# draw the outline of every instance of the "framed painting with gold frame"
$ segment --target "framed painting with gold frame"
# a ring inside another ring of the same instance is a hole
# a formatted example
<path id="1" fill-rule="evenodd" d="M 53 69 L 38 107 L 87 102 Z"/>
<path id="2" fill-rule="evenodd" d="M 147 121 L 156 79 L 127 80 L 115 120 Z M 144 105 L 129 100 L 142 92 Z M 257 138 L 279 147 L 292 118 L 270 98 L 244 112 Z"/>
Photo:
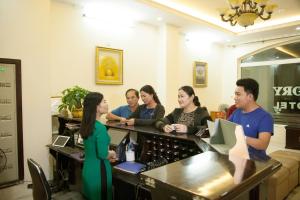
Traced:
<path id="1" fill-rule="evenodd" d="M 101 47 L 96 47 L 96 84 L 123 84 L 123 50 Z"/>
<path id="2" fill-rule="evenodd" d="M 206 87 L 207 85 L 207 63 L 203 62 L 196 61 L 194 62 L 193 77 L 193 83 L 194 87 Z"/>

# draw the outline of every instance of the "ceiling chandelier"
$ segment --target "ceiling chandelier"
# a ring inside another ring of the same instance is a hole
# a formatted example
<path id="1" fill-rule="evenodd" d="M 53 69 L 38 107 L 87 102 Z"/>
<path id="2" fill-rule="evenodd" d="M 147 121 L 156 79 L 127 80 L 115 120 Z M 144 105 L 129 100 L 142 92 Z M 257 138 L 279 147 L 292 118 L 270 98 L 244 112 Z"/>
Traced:
<path id="1" fill-rule="evenodd" d="M 229 8 L 221 9 L 220 11 L 220 15 L 223 21 L 228 22 L 234 27 L 237 23 L 241 26 L 246 27 L 254 24 L 254 22 L 258 17 L 264 20 L 266 20 L 270 19 L 273 12 L 273 10 L 278 6 L 275 4 L 267 4 L 267 0 L 228 0 L 228 1 L 230 5 L 230 10 Z"/>

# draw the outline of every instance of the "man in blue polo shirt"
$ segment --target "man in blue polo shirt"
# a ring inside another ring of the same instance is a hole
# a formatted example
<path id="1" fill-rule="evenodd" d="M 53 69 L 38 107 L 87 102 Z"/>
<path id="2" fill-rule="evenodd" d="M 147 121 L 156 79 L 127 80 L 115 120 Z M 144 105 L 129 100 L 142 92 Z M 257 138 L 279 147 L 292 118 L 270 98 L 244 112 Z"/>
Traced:
<path id="1" fill-rule="evenodd" d="M 249 152 L 251 159 L 255 159 L 264 160 L 268 158 L 266 154 L 266 150 L 269 144 L 271 137 L 273 134 L 273 126 L 274 124 L 272 116 L 257 104 L 256 101 L 258 97 L 259 91 L 259 84 L 254 79 L 247 78 L 241 79 L 236 82 L 235 96 L 234 98 L 237 109 L 234 111 L 228 120 L 238 124 L 242 125 L 245 134 Z"/>
<path id="2" fill-rule="evenodd" d="M 136 110 L 139 105 L 138 103 L 139 99 L 139 93 L 137 90 L 133 89 L 128 89 L 125 94 L 127 102 L 128 105 L 121 106 L 113 110 L 109 113 L 107 114 L 106 118 L 109 120 L 117 120 L 121 122 L 121 123 L 125 123 L 127 118 Z"/>

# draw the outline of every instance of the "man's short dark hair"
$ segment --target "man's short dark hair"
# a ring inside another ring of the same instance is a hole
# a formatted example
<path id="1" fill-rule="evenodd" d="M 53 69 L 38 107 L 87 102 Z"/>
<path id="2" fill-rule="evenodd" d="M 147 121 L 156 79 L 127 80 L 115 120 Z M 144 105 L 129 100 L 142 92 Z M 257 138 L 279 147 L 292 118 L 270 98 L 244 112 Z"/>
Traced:
<path id="1" fill-rule="evenodd" d="M 236 85 L 240 87 L 243 87 L 245 91 L 245 92 L 249 94 L 250 92 L 253 96 L 255 101 L 257 100 L 259 92 L 259 85 L 257 81 L 253 79 L 249 78 L 245 78 L 237 80 Z"/>
<path id="2" fill-rule="evenodd" d="M 126 98 L 128 93 L 128 92 L 133 91 L 134 91 L 135 94 L 138 99 L 139 97 L 139 92 L 135 89 L 131 88 L 127 90 L 125 94 Z"/>

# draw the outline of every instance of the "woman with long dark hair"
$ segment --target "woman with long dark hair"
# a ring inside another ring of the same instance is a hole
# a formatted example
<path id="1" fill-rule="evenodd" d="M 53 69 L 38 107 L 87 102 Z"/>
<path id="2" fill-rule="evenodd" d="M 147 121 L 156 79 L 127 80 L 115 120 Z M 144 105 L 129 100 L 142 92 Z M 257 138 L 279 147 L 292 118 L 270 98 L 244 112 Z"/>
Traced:
<path id="1" fill-rule="evenodd" d="M 140 90 L 140 94 L 141 98 L 144 103 L 144 104 L 139 106 L 136 110 L 136 111 L 132 113 L 128 120 L 126 122 L 127 125 L 152 125 L 156 120 L 161 118 L 163 117 L 165 113 L 165 109 L 164 108 L 161 104 L 159 99 L 155 91 L 152 86 L 148 85 L 144 85 Z"/>
<path id="2" fill-rule="evenodd" d="M 207 120 L 211 120 L 208 112 L 206 108 L 201 107 L 199 100 L 191 86 L 184 86 L 178 89 L 178 102 L 181 108 L 177 108 L 171 113 L 164 118 L 156 121 L 155 126 L 159 129 L 167 133 L 174 131 L 178 133 L 183 133 L 194 134 L 201 130 L 204 131 L 207 126 Z"/>
<path id="3" fill-rule="evenodd" d="M 112 171 L 110 163 L 115 161 L 116 155 L 114 151 L 109 151 L 110 138 L 107 132 L 106 128 L 100 121 L 101 115 L 107 113 L 108 109 L 108 106 L 102 94 L 95 92 L 91 92 L 85 97 L 83 105 L 83 116 L 81 124 L 80 133 L 84 141 L 84 145 L 85 157 L 82 175 L 83 181 L 83 192 L 85 197 L 89 200 L 100 200 L 98 199 L 107 200 L 112 200 Z"/>

